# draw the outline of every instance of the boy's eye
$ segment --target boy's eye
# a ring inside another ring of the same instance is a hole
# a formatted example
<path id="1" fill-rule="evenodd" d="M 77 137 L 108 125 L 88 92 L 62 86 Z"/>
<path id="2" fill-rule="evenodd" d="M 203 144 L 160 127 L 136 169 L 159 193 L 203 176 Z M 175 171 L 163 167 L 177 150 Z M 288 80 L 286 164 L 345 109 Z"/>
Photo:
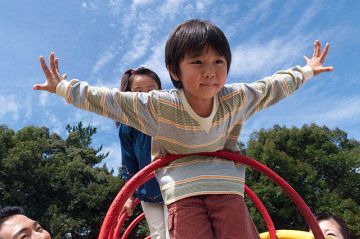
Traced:
<path id="1" fill-rule="evenodd" d="M 195 60 L 190 63 L 192 64 L 202 64 L 202 61 L 198 60 Z"/>
<path id="2" fill-rule="evenodd" d="M 224 60 L 220 59 L 218 59 L 217 61 L 216 59 L 216 64 L 220 64 L 224 63 Z"/>

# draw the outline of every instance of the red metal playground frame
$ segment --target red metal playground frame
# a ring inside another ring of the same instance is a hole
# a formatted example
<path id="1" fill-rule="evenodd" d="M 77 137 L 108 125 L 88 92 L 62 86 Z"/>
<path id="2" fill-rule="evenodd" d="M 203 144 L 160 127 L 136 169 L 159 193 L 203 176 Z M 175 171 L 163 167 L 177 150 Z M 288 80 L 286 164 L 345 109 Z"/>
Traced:
<path id="1" fill-rule="evenodd" d="M 154 176 L 153 172 L 157 169 L 164 166 L 177 159 L 186 156 L 184 155 L 168 155 L 151 163 L 132 177 L 124 186 L 117 195 L 110 206 L 103 222 L 98 239 L 118 239 L 121 225 L 122 226 L 127 214 L 119 215 L 126 201 L 135 191 L 140 186 Z M 195 153 L 199 155 L 210 156 L 215 156 L 238 162 L 248 166 L 260 172 L 266 176 L 272 181 L 283 189 L 299 210 L 314 235 L 315 239 L 325 239 L 319 226 L 313 214 L 307 205 L 295 190 L 282 178 L 269 168 L 257 161 L 249 157 L 227 151 L 219 151 L 215 152 Z M 253 201 L 265 220 L 271 239 L 276 239 L 275 228 L 269 215 L 264 206 L 254 193 L 247 187 L 245 187 L 245 191 L 252 201 Z M 135 224 L 142 219 L 137 218 L 133 224 Z"/>

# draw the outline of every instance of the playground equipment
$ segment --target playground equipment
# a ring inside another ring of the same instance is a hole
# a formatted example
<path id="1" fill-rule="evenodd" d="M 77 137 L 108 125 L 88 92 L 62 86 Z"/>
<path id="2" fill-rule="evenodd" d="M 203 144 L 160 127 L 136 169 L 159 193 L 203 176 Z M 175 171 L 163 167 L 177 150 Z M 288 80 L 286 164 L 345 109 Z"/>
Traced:
<path id="1" fill-rule="evenodd" d="M 276 239 L 276 237 L 283 239 L 290 239 L 295 238 L 310 239 L 315 237 L 315 239 L 325 239 L 318 224 L 314 216 L 309 208 L 303 200 L 293 188 L 283 179 L 273 171 L 259 162 L 251 158 L 239 154 L 226 151 L 218 151 L 216 152 L 211 152 L 197 153 L 198 155 L 211 156 L 216 156 L 238 162 L 248 166 L 262 173 L 283 189 L 298 208 L 313 233 L 314 237 L 302 237 L 304 234 L 296 234 L 297 231 L 293 234 L 291 230 L 285 230 L 276 231 L 271 219 L 264 206 L 254 193 L 250 190 L 245 188 L 247 194 L 254 203 L 262 215 L 269 231 L 269 238 L 266 234 L 262 234 L 262 239 L 268 238 L 272 239 Z M 118 228 L 122 226 L 121 219 L 124 215 L 119 215 L 126 201 L 135 191 L 135 190 L 145 182 L 154 176 L 153 173 L 156 169 L 164 166 L 177 159 L 186 156 L 184 155 L 168 155 L 151 163 L 131 178 L 116 196 L 108 210 L 102 225 L 98 239 L 115 239 L 119 238 L 119 234 L 116 234 L 121 230 Z M 293 237 L 293 235 L 299 235 L 299 237 Z M 137 222 L 142 219 L 136 219 Z M 308 236 L 312 233 L 304 235 Z"/>
<path id="2" fill-rule="evenodd" d="M 314 239 L 314 235 L 312 233 L 303 231 L 293 230 L 277 230 L 276 233 L 276 238 L 279 239 Z M 260 234 L 260 238 L 263 239 L 271 239 L 269 232 L 265 232 Z"/>

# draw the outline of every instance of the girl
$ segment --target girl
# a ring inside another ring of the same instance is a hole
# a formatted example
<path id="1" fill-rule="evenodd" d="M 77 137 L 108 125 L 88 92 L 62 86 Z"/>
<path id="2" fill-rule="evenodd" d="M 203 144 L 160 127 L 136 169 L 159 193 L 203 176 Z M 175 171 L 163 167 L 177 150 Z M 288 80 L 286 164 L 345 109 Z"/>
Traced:
<path id="1" fill-rule="evenodd" d="M 119 129 L 119 137 L 121 146 L 122 160 L 122 178 L 128 180 L 135 174 L 151 162 L 151 137 L 129 126 L 117 122 L 116 124 Z M 136 192 L 136 196 L 140 199 L 143 210 L 150 229 L 151 238 L 162 239 L 166 238 L 166 227 L 164 211 L 164 206 L 158 182 L 153 178 L 140 187 Z M 120 87 L 120 91 L 124 92 L 128 91 L 135 92 L 148 92 L 152 90 L 157 90 L 161 89 L 161 81 L 157 74 L 151 70 L 143 67 L 141 67 L 135 70 L 132 69 L 126 70 L 122 77 Z M 121 213 L 126 210 L 127 213 L 130 217 L 132 214 L 132 206 L 134 197 L 130 197 L 127 201 Z"/>

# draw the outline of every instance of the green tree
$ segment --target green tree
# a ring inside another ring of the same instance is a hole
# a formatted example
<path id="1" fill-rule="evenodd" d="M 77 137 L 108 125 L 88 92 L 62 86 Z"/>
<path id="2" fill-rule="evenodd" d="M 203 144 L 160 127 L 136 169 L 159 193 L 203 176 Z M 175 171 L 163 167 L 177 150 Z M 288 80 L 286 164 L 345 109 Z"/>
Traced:
<path id="1" fill-rule="evenodd" d="M 247 155 L 261 162 L 276 172 L 290 184 L 301 196 L 313 212 L 325 211 L 340 215 L 346 220 L 353 235 L 359 237 L 360 233 L 360 186 L 360 142 L 348 139 L 346 133 L 338 129 L 331 130 L 326 127 L 321 127 L 313 125 L 305 125 L 301 128 L 287 128 L 276 125 L 271 129 L 258 131 L 252 134 L 245 150 Z M 273 219 L 276 227 L 280 229 L 306 229 L 303 218 L 282 190 L 271 182 L 264 176 L 253 170 L 248 170 L 246 182 L 264 203 Z M 261 231 L 265 230 L 265 225 L 253 205 L 248 202 L 255 221 Z"/>
<path id="2" fill-rule="evenodd" d="M 112 175 L 105 167 L 101 168 L 93 167 L 108 155 L 99 153 L 102 148 L 94 149 L 90 146 L 93 135 L 96 133 L 96 129 L 90 126 L 84 128 L 80 122 L 77 126 L 67 126 L 68 136 L 64 141 L 58 134 L 50 134 L 48 129 L 44 127 L 39 128 L 32 126 L 23 128 L 16 133 L 5 126 L 0 126 L 0 196 L 0 206 L 13 205 L 23 206 L 30 216 L 40 221 L 42 225 L 50 231 L 54 238 L 64 238 L 64 234 L 71 233 L 73 238 L 97 238 L 101 224 L 109 206 L 116 194 L 123 185 L 123 181 Z"/>

